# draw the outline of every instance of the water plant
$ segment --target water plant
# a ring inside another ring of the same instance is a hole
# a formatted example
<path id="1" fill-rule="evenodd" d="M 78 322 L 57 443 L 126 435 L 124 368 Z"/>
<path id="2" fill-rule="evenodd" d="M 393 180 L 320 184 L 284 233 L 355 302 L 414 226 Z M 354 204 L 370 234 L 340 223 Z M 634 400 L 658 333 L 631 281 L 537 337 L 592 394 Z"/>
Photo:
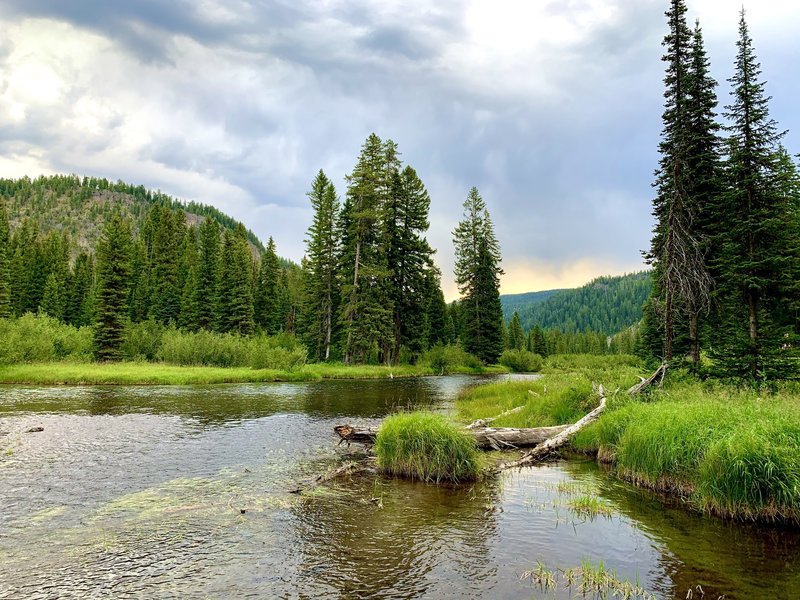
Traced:
<path id="1" fill-rule="evenodd" d="M 392 415 L 384 420 L 377 435 L 375 450 L 379 466 L 388 473 L 431 482 L 475 480 L 481 472 L 481 455 L 472 437 L 441 415 L 419 411 Z"/>

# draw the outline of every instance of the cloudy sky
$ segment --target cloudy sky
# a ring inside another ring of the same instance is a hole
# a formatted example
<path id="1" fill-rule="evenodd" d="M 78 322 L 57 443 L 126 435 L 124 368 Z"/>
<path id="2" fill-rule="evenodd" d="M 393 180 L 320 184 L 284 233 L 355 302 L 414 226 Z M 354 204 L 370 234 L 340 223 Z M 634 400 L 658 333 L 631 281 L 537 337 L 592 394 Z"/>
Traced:
<path id="1" fill-rule="evenodd" d="M 662 48 L 667 0 L 424 0 L 369 2 L 358 0 L 80 0 L 2 0 L 0 10 L 0 177 L 66 172 L 120 179 L 217 206 L 245 223 L 264 239 L 273 235 L 282 255 L 299 261 L 311 215 L 305 194 L 316 171 L 324 168 L 344 194 L 344 175 L 351 170 L 363 141 L 370 132 L 396 140 L 406 162 L 416 168 L 432 197 L 430 240 L 437 249 L 447 297 L 453 298 L 451 236 L 469 187 L 477 186 L 489 206 L 504 253 L 503 293 L 580 285 L 596 275 L 628 272 L 642 267 L 639 251 L 648 245 L 651 222 L 649 207 L 662 107 Z M 799 2 L 759 0 L 746 7 L 754 43 L 772 99 L 772 115 L 789 134 L 784 142 L 792 153 L 800 152 Z M 690 19 L 700 17 L 723 105 L 727 101 L 741 0 L 688 0 Z"/>

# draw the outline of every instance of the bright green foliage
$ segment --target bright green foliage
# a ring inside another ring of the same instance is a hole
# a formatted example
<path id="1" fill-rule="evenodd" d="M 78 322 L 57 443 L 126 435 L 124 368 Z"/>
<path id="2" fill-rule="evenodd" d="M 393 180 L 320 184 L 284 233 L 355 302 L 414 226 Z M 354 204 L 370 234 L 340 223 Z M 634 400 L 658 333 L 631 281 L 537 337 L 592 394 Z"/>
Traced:
<path id="1" fill-rule="evenodd" d="M 281 297 L 284 288 L 281 284 L 281 269 L 274 241 L 270 237 L 266 250 L 262 256 L 255 289 L 254 299 L 255 321 L 267 334 L 276 334 L 283 329 L 285 314 L 285 299 Z"/>
<path id="2" fill-rule="evenodd" d="M 499 275 L 503 272 L 499 265 L 500 251 L 488 211 L 477 189 L 472 187 L 464 204 L 464 215 L 453 233 L 456 257 L 455 276 L 462 298 L 460 309 L 462 313 L 462 343 L 468 352 L 477 356 L 486 363 L 495 363 L 504 346 L 503 333 L 504 322 L 499 294 Z"/>
<path id="3" fill-rule="evenodd" d="M 305 277 L 305 289 L 301 317 L 304 336 L 314 360 L 329 360 L 331 356 L 339 297 L 338 266 L 338 258 L 340 251 L 340 241 L 337 236 L 337 221 L 340 208 L 335 188 L 321 169 L 312 184 L 312 188 L 308 195 L 314 214 L 312 223 L 307 232 L 306 245 L 306 260 L 303 266 Z"/>
<path id="4" fill-rule="evenodd" d="M 0 364 L 13 364 L 67 360 L 77 362 L 89 361 L 92 356 L 93 336 L 91 327 L 77 328 L 66 324 L 55 318 L 42 314 L 37 315 L 27 313 L 21 317 L 0 320 Z"/>
<path id="5" fill-rule="evenodd" d="M 379 465 L 386 473 L 432 482 L 450 481 L 455 482 L 477 479 L 481 469 L 481 456 L 474 439 L 459 427 L 453 424 L 441 415 L 423 412 L 395 414 L 384 419 L 377 436 L 375 450 Z"/>
<path id="6" fill-rule="evenodd" d="M 393 175 L 399 170 L 399 160 L 395 144 L 389 140 L 384 144 L 376 134 L 371 134 L 365 142 L 354 170 L 347 178 L 348 188 L 340 223 L 342 234 L 342 255 L 340 263 L 340 274 L 342 285 L 342 300 L 339 319 L 341 330 L 342 352 L 345 363 L 390 360 L 394 346 L 393 307 L 389 290 L 391 273 L 387 256 L 385 209 L 390 192 Z"/>
<path id="7" fill-rule="evenodd" d="M 434 252 L 423 235 L 429 227 L 428 218 L 430 199 L 424 186 L 414 169 L 406 165 L 402 172 L 394 172 L 391 177 L 389 195 L 386 202 L 387 260 L 392 272 L 389 284 L 391 302 L 393 307 L 394 337 L 394 346 L 391 362 L 398 362 L 401 347 L 406 347 L 415 358 L 426 347 L 427 327 L 426 314 L 433 290 L 429 286 L 437 284 L 427 277 L 430 271 L 436 272 L 432 261 Z"/>
<path id="8" fill-rule="evenodd" d="M 0 198 L 0 319 L 9 317 L 11 313 L 10 294 L 10 276 L 9 261 L 10 239 L 10 229 L 7 212 L 2 198 Z"/>
<path id="9" fill-rule="evenodd" d="M 775 395 L 767 399 L 757 398 L 756 391 L 703 385 L 696 382 L 668 383 L 664 390 L 653 392 L 657 401 L 629 403 L 607 413 L 599 421 L 577 435 L 575 442 L 579 449 L 600 452 L 605 459 L 612 460 L 617 472 L 641 485 L 663 490 L 680 490 L 701 510 L 739 518 L 800 522 L 800 414 L 795 397 L 788 393 Z"/>
<path id="10" fill-rule="evenodd" d="M 540 369 L 543 363 L 542 357 L 529 351 L 521 349 L 506 349 L 500 356 L 498 362 L 515 372 L 524 373 L 536 372 Z"/>
<path id="11" fill-rule="evenodd" d="M 779 141 L 782 135 L 770 116 L 760 70 L 742 11 L 737 46 L 736 71 L 731 79 L 733 103 L 726 107 L 726 117 L 730 120 L 726 172 L 728 183 L 722 210 L 714 216 L 717 220 L 714 269 L 718 280 L 716 298 L 720 308 L 718 322 L 712 331 L 712 355 L 723 374 L 755 381 L 797 376 L 798 347 L 796 335 L 798 328 L 797 315 L 785 310 L 795 300 L 800 253 L 799 243 L 792 230 L 796 208 L 782 176 Z"/>
<path id="12" fill-rule="evenodd" d="M 195 302 L 198 311 L 197 324 L 198 328 L 209 330 L 213 328 L 215 320 L 215 307 L 218 301 L 216 295 L 218 288 L 217 276 L 220 266 L 220 238 L 221 232 L 218 224 L 215 220 L 207 219 L 200 227 L 198 278 Z"/>
<path id="13" fill-rule="evenodd" d="M 507 349 L 516 350 L 525 350 L 527 345 L 527 339 L 520 322 L 519 314 L 515 311 L 508 327 L 508 338 Z"/>
<path id="14" fill-rule="evenodd" d="M 237 227 L 234 233 L 225 230 L 218 266 L 217 285 L 216 330 L 223 333 L 231 332 L 249 336 L 254 330 L 254 316 L 252 282 L 252 257 L 243 227 Z"/>
<path id="15" fill-rule="evenodd" d="M 130 268 L 130 251 L 132 240 L 129 223 L 116 215 L 108 223 L 97 245 L 97 259 L 98 287 L 96 301 L 96 320 L 94 334 L 94 354 L 97 360 L 106 361 L 121 359 L 121 346 L 124 339 Z"/>

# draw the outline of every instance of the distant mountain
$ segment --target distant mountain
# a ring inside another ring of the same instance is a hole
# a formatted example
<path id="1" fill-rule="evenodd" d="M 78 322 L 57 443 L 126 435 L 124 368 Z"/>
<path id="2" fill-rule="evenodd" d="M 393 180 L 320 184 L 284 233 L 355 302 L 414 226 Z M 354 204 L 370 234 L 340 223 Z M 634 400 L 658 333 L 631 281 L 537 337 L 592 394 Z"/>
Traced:
<path id="1" fill-rule="evenodd" d="M 627 328 L 640 320 L 642 316 L 642 306 L 649 295 L 652 287 L 650 271 L 618 276 L 600 277 L 577 289 L 554 290 L 500 296 L 505 318 L 510 319 L 514 311 L 519 313 L 523 328 L 527 330 L 538 324 L 542 329 L 558 329 L 564 332 L 594 331 L 612 335 Z"/>
<path id="2" fill-rule="evenodd" d="M 154 192 L 142 186 L 135 186 L 121 182 L 111 182 L 106 179 L 83 177 L 72 175 L 58 175 L 33 179 L 25 177 L 18 179 L 0 179 L 0 195 L 5 201 L 13 227 L 26 218 L 37 220 L 43 234 L 54 229 L 61 231 L 66 229 L 80 248 L 93 250 L 107 220 L 113 213 L 118 212 L 131 219 L 135 230 L 141 226 L 149 208 L 155 204 L 161 204 L 185 211 L 188 225 L 197 224 L 208 218 L 215 219 L 223 228 L 234 229 L 239 222 L 214 207 L 194 202 L 183 202 L 158 191 Z M 254 249 L 260 253 L 264 251 L 264 245 L 252 231 L 248 230 L 248 238 Z"/>

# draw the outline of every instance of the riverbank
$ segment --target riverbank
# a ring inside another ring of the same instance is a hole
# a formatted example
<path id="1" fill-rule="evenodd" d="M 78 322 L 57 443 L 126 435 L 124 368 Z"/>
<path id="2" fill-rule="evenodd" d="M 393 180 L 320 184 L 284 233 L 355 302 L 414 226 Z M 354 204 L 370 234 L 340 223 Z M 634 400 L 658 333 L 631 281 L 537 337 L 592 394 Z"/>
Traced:
<path id="1" fill-rule="evenodd" d="M 771 393 L 710 382 L 703 382 L 676 372 L 669 375 L 663 389 L 655 389 L 643 397 L 630 397 L 624 392 L 643 373 L 634 360 L 615 357 L 557 357 L 547 362 L 544 377 L 532 382 L 500 382 L 465 390 L 456 401 L 456 413 L 463 422 L 490 417 L 520 406 L 525 408 L 492 423 L 498 426 L 533 427 L 573 422 L 594 406 L 591 382 L 603 383 L 607 390 L 621 389 L 609 396 L 607 409 L 598 422 L 579 432 L 572 444 L 575 450 L 593 455 L 610 466 L 617 476 L 636 485 L 673 495 L 693 510 L 735 519 L 800 524 L 800 389 L 789 385 Z"/>
<path id="2" fill-rule="evenodd" d="M 125 362 L 111 363 L 49 362 L 28 364 L 0 365 L 0 384 L 35 385 L 171 385 L 316 381 L 326 379 L 374 379 L 398 377 L 416 377 L 439 375 L 431 367 L 418 365 L 402 365 L 389 367 L 380 365 L 309 364 L 293 370 L 255 369 L 244 367 L 227 368 L 203 366 L 180 366 L 161 363 L 139 362 Z M 495 374 L 509 372 L 505 367 L 495 365 L 481 368 L 455 367 L 449 369 L 450 374 Z"/>

